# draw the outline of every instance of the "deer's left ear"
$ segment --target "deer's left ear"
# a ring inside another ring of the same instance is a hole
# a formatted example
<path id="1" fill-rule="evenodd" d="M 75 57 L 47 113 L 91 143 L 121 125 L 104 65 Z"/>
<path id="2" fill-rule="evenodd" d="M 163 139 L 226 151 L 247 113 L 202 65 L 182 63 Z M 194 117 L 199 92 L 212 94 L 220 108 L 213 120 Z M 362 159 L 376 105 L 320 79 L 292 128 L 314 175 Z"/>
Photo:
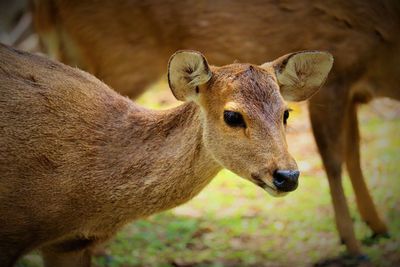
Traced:
<path id="1" fill-rule="evenodd" d="M 212 73 L 205 57 L 201 53 L 196 51 L 183 50 L 177 52 L 171 56 L 168 65 L 168 82 L 171 90 L 175 97 L 179 100 L 183 101 L 194 100 L 197 93 L 196 87 L 204 84 L 208 82 L 212 77 Z"/>
<path id="2" fill-rule="evenodd" d="M 275 60 L 275 61 L 263 64 L 262 67 L 273 67 L 280 88 L 281 94 L 285 100 L 292 101 L 302 101 L 311 97 L 324 83 L 333 65 L 333 57 L 330 53 L 318 51 L 304 51 L 286 55 Z"/>

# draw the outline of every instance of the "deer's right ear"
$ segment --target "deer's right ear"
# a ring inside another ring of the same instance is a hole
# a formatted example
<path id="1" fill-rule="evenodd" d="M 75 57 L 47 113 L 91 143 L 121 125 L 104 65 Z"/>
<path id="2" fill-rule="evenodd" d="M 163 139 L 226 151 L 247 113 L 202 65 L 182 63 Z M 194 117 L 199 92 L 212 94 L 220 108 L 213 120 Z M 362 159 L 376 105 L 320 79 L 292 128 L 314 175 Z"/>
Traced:
<path id="1" fill-rule="evenodd" d="M 270 63 L 263 64 L 262 67 L 273 67 L 280 87 L 280 91 L 284 99 L 288 101 L 302 101 L 309 98 L 318 91 L 325 81 L 333 65 L 333 57 L 329 52 L 315 51 L 303 51 L 285 55 Z"/>
<path id="2" fill-rule="evenodd" d="M 194 100 L 198 92 L 198 86 L 204 84 L 208 82 L 212 76 L 212 73 L 210 69 L 206 59 L 200 52 L 194 51 L 187 51 L 179 51 L 172 55 L 169 61 L 168 66 L 168 82 L 171 89 L 176 99 L 183 101 Z"/>

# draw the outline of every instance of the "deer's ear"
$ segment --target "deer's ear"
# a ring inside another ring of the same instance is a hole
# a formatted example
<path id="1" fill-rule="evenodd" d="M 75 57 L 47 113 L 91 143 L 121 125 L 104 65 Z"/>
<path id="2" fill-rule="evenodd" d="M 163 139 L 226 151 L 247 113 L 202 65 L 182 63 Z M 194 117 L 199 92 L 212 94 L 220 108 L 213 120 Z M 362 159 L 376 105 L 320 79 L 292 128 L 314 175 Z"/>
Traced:
<path id="1" fill-rule="evenodd" d="M 204 84 L 208 82 L 212 76 L 212 73 L 210 69 L 206 59 L 200 52 L 194 51 L 179 51 L 174 54 L 171 57 L 168 64 L 168 81 L 170 88 L 177 99 L 183 101 L 194 100 L 198 92 L 198 86 Z"/>
<path id="2" fill-rule="evenodd" d="M 333 57 L 329 52 L 313 51 L 304 51 L 285 55 L 272 62 L 262 65 L 265 67 L 273 67 L 280 88 L 281 94 L 285 100 L 292 101 L 302 101 L 307 99 L 317 92 L 324 83 L 333 65 Z"/>

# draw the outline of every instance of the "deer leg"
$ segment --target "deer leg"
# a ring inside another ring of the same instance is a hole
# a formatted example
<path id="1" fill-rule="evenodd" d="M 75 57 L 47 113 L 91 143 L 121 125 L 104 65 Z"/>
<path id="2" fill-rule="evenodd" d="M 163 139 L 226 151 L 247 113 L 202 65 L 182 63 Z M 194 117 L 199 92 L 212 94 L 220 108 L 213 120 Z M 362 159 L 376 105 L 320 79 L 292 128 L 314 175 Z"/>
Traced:
<path id="1" fill-rule="evenodd" d="M 346 134 L 345 138 L 346 142 L 345 148 L 346 162 L 347 167 L 356 198 L 356 202 L 361 215 L 363 219 L 371 229 L 375 235 L 387 235 L 388 230 L 385 224 L 379 216 L 368 189 L 363 176 L 360 164 L 359 130 L 357 116 L 356 104 L 353 102 L 349 104 L 346 124 Z"/>
<path id="2" fill-rule="evenodd" d="M 0 263 L 2 264 L 1 266 L 7 267 L 11 267 L 15 265 L 16 262 L 20 255 L 19 251 L 18 250 L 14 250 L 9 247 L 4 247 L 0 246 Z"/>
<path id="3" fill-rule="evenodd" d="M 42 249 L 42 254 L 44 262 L 45 267 L 91 267 L 91 246 L 94 240 L 88 239 L 73 239 L 56 244 Z"/>
<path id="4" fill-rule="evenodd" d="M 309 104 L 310 118 L 314 135 L 328 178 L 329 186 L 334 208 L 335 218 L 336 225 L 342 242 L 346 245 L 348 252 L 353 255 L 357 255 L 361 253 L 360 245 L 356 238 L 350 213 L 342 185 L 342 171 L 343 155 L 344 131 L 343 131 L 346 101 L 346 95 L 340 96 L 334 89 L 341 89 L 339 88 L 324 88 L 323 90 L 331 90 L 320 93 L 313 97 Z"/>
<path id="5" fill-rule="evenodd" d="M 10 224 L 6 224 L 0 217 L 0 225 L 5 227 L 0 227 L 0 266 L 9 267 L 13 267 L 19 258 L 30 250 L 32 246 L 29 239 L 24 239 L 24 237 L 11 230 Z"/>
<path id="6" fill-rule="evenodd" d="M 82 250 L 70 252 L 59 252 L 47 250 L 41 252 L 42 253 L 44 264 L 45 267 L 91 267 L 91 256 L 89 250 Z"/>

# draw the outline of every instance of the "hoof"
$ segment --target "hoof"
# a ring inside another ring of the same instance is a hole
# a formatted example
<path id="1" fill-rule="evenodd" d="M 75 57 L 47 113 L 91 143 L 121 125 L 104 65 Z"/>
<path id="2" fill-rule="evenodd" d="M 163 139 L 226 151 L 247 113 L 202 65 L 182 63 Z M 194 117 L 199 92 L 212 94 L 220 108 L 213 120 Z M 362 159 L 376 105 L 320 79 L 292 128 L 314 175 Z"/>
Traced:
<path id="1" fill-rule="evenodd" d="M 345 254 L 343 255 L 338 257 L 322 260 L 318 262 L 313 265 L 315 267 L 354 267 L 369 266 L 369 260 L 367 256 L 363 254 L 357 255 L 353 255 Z"/>
<path id="2" fill-rule="evenodd" d="M 368 237 L 364 238 L 362 241 L 363 245 L 370 246 L 379 242 L 379 240 L 383 239 L 387 239 L 391 237 L 390 236 L 389 233 L 375 233 Z"/>

